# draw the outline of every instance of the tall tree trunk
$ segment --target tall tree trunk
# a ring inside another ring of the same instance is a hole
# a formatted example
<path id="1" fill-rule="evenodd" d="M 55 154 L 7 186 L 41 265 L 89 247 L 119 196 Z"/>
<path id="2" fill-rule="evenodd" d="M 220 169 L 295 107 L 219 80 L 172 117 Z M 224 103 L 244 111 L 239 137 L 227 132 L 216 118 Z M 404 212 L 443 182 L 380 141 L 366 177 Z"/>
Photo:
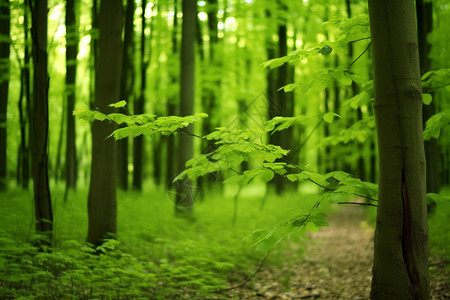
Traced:
<path id="1" fill-rule="evenodd" d="M 430 45 L 428 42 L 427 38 L 432 29 L 433 24 L 432 15 L 432 2 L 426 2 L 423 0 L 417 0 L 416 5 L 418 28 L 419 53 L 420 65 L 420 71 L 421 77 L 430 70 L 431 61 L 429 57 L 430 49 Z M 427 166 L 426 170 L 427 186 L 427 193 L 438 193 L 440 189 L 439 169 L 440 161 L 439 148 L 438 150 L 437 139 L 432 139 L 424 142 Z M 424 125 L 429 118 L 436 113 L 436 109 L 435 105 L 436 101 L 432 101 L 429 105 L 423 105 L 423 121 Z"/>
<path id="2" fill-rule="evenodd" d="M 98 22 L 98 0 L 92 0 L 91 15 L 91 26 L 92 26 L 90 34 L 91 39 L 90 44 L 90 87 L 89 85 L 90 105 L 93 109 L 93 104 L 95 97 L 95 80 L 96 68 L 98 56 L 98 31 L 99 27 Z"/>
<path id="3" fill-rule="evenodd" d="M 31 116 L 31 108 L 30 75 L 30 58 L 29 35 L 29 11 L 28 7 L 25 2 L 23 6 L 24 8 L 24 63 L 23 78 L 25 102 L 26 106 L 24 123 L 20 125 L 24 127 L 22 141 L 23 141 L 22 146 L 22 188 L 27 189 L 29 184 L 30 174 L 30 154 L 31 132 L 30 124 Z"/>
<path id="4" fill-rule="evenodd" d="M 197 11 L 197 2 L 194 0 L 182 0 L 182 7 L 183 14 L 182 33 L 181 58 L 180 114 L 181 116 L 192 115 L 194 106 L 195 82 L 195 43 L 196 33 Z M 187 177 L 177 184 L 175 213 L 180 216 L 188 216 L 192 214 L 193 210 L 194 199 L 191 180 Z M 193 157 L 193 142 L 192 137 L 186 134 L 179 134 L 178 161 L 178 172 L 180 173 L 186 168 L 185 163 Z M 186 130 L 190 131 L 194 130 L 191 124 Z"/>
<path id="5" fill-rule="evenodd" d="M 48 113 L 48 98 L 49 78 L 47 68 L 47 0 L 29 1 L 32 17 L 32 30 L 34 71 L 33 84 L 33 98 L 31 147 L 32 157 L 32 168 L 34 187 L 34 200 L 36 224 L 36 231 L 51 234 L 53 218 L 48 175 L 48 153 L 47 149 L 48 141 L 49 117 Z"/>
<path id="6" fill-rule="evenodd" d="M 169 135 L 167 138 L 167 174 L 166 178 L 169 190 L 172 186 L 172 181 L 176 175 L 176 162 L 177 158 L 176 151 L 176 143 L 175 136 Z M 178 40 L 177 36 L 178 32 L 178 20 L 177 16 L 178 10 L 178 1 L 174 0 L 174 15 L 172 35 L 171 37 L 172 43 L 172 57 L 176 56 L 178 52 Z M 177 104 L 176 97 L 170 97 L 167 102 L 167 115 L 176 115 L 177 111 Z M 172 71 L 169 75 L 170 75 L 171 81 L 174 85 L 176 83 L 178 78 L 177 74 L 172 74 L 176 71 Z"/>
<path id="7" fill-rule="evenodd" d="M 7 186 L 7 119 L 7 107 L 9 87 L 10 67 L 10 7 L 9 0 L 0 1 L 0 35 L 4 37 L 0 41 L 0 75 L 1 73 L 0 82 L 0 190 L 5 190 Z"/>
<path id="8" fill-rule="evenodd" d="M 414 0 L 387 1 L 369 0 L 369 10 L 373 51 L 375 104 L 374 104 L 377 129 L 379 156 L 379 193 L 378 210 L 375 237 L 373 274 L 371 299 L 429 299 L 428 252 L 428 229 L 425 192 L 426 174 L 425 158 L 422 134 L 422 106 L 421 87 Z"/>
<path id="9" fill-rule="evenodd" d="M 101 244 L 101 239 L 114 237 L 116 230 L 116 177 L 111 175 L 116 173 L 116 145 L 113 139 L 107 138 L 116 127 L 113 123 L 101 122 L 94 122 L 92 126 L 92 158 L 91 175 L 88 199 L 88 213 L 89 225 L 87 241 L 93 244 Z M 95 106 L 102 112 L 109 113 L 113 111 L 108 105 L 119 100 L 119 90 L 121 66 L 122 44 L 121 38 L 122 34 L 122 22 L 123 8 L 121 0 L 102 0 L 100 5 L 99 18 L 99 51 L 96 74 L 95 87 Z"/>
<path id="10" fill-rule="evenodd" d="M 75 122 L 73 113 L 76 97 L 76 72 L 77 64 L 78 42 L 79 41 L 78 34 L 75 10 L 76 8 L 76 0 L 66 0 L 66 17 L 65 21 L 66 29 L 66 95 L 67 99 L 66 116 L 67 120 L 66 149 L 65 170 L 66 188 L 76 188 L 77 176 L 76 139 Z"/>
<path id="11" fill-rule="evenodd" d="M 136 99 L 134 105 L 134 114 L 141 114 L 144 112 L 145 102 L 146 78 L 146 74 L 147 66 L 145 59 L 145 46 L 146 42 L 145 37 L 145 30 L 146 26 L 145 11 L 147 0 L 142 0 L 142 11 L 141 20 L 142 26 L 141 37 L 140 66 L 141 80 L 140 93 L 139 98 Z M 137 137 L 133 141 L 133 189 L 138 190 L 142 190 L 143 173 L 144 155 L 144 140 L 142 135 Z"/>
<path id="12" fill-rule="evenodd" d="M 135 0 L 127 0 L 126 12 L 125 14 L 124 37 L 122 63 L 122 67 L 120 87 L 120 100 L 125 99 L 129 104 L 130 100 L 129 98 L 132 94 L 134 77 L 133 59 L 134 55 L 134 24 Z M 124 190 L 128 189 L 128 138 L 125 138 L 117 141 L 117 171 L 118 187 Z M 128 112 L 124 109 L 119 109 L 121 113 L 125 114 Z"/>

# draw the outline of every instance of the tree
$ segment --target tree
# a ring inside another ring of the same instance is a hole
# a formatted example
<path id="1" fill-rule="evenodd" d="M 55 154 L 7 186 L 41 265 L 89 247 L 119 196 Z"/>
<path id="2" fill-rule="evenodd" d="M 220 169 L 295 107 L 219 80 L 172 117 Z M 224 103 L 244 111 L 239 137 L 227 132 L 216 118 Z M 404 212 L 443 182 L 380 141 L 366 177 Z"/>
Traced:
<path id="1" fill-rule="evenodd" d="M 76 0 L 66 0 L 66 16 L 65 20 L 66 30 L 66 86 L 67 108 L 66 112 L 67 124 L 66 155 L 65 169 L 66 189 L 76 187 L 77 175 L 76 141 L 75 120 L 72 112 L 73 112 L 75 106 L 76 92 L 76 74 L 77 64 L 78 42 L 78 32 L 75 12 L 76 4 Z"/>
<path id="2" fill-rule="evenodd" d="M 20 145 L 18 151 L 17 178 L 18 185 L 20 185 L 24 190 L 28 188 L 30 172 L 30 143 L 31 139 L 30 128 L 31 104 L 30 95 L 30 64 L 29 21 L 28 23 L 29 15 L 28 3 L 23 3 L 23 17 L 24 45 L 23 49 L 24 53 L 23 65 L 19 62 L 21 66 L 21 85 L 19 101 L 18 105 L 19 109 L 20 137 Z M 25 106 L 23 103 L 25 97 Z"/>
<path id="3" fill-rule="evenodd" d="M 33 44 L 33 60 L 34 64 L 33 81 L 33 100 L 31 136 L 32 170 L 34 186 L 34 201 L 36 224 L 36 230 L 39 232 L 45 232 L 51 234 L 52 229 L 53 216 L 48 174 L 48 153 L 47 149 L 49 128 L 48 94 L 49 84 L 49 77 L 47 69 L 47 0 L 37 0 L 29 2 L 32 18 L 32 27 L 31 31 Z"/>
<path id="4" fill-rule="evenodd" d="M 146 20 L 145 16 L 146 6 L 147 0 L 142 0 L 142 9 L 141 22 L 142 26 L 141 31 L 141 38 L 140 61 L 140 69 L 141 79 L 140 92 L 139 97 L 135 100 L 134 105 L 134 114 L 140 114 L 144 112 L 145 102 L 146 78 L 146 73 L 148 64 L 145 58 L 145 47 L 146 41 L 145 36 Z M 143 172 L 144 148 L 144 141 L 142 136 L 137 136 L 133 141 L 133 189 L 138 190 L 142 190 Z"/>
<path id="5" fill-rule="evenodd" d="M 197 12 L 197 4 L 195 0 L 182 0 L 182 7 L 183 14 L 182 29 L 181 58 L 180 114 L 182 116 L 192 115 L 194 106 L 195 80 L 195 44 L 196 32 Z M 194 199 L 191 180 L 187 177 L 177 184 L 176 197 L 176 204 L 175 208 L 178 215 L 190 214 L 194 203 Z M 179 173 L 185 169 L 186 162 L 193 157 L 193 142 L 192 137 L 186 134 L 179 134 L 178 158 L 177 167 Z M 189 126 L 187 130 L 192 132 L 192 126 Z"/>
<path id="6" fill-rule="evenodd" d="M 120 87 L 120 99 L 126 99 L 129 103 L 129 98 L 132 93 L 133 88 L 134 74 L 133 62 L 134 54 L 134 29 L 133 25 L 135 8 L 134 0 L 128 0 L 127 3 L 125 16 L 124 35 L 122 62 L 122 67 Z M 118 184 L 120 188 L 126 190 L 128 187 L 128 139 L 125 139 L 118 141 L 117 146 L 118 151 L 117 154 L 117 168 Z M 126 113 L 122 109 L 121 113 Z"/>
<path id="7" fill-rule="evenodd" d="M 429 299 L 428 256 L 428 232 L 425 190 L 425 159 L 422 132 L 422 104 L 417 35 L 415 20 L 414 0 L 392 1 L 380 1 L 370 0 L 369 5 L 374 71 L 375 115 L 377 128 L 379 159 L 379 193 L 377 222 L 375 236 L 374 259 L 371 299 Z"/>
<path id="8" fill-rule="evenodd" d="M 89 224 L 87 241 L 93 244 L 99 244 L 103 238 L 112 237 L 116 232 L 116 177 L 112 175 L 116 173 L 116 145 L 114 139 L 106 139 L 115 128 L 112 123 L 102 122 L 94 122 L 92 126 L 92 156 L 91 175 L 88 199 L 88 214 Z M 98 47 L 99 53 L 96 67 L 95 90 L 95 107 L 102 112 L 111 112 L 112 108 L 107 105 L 118 101 L 120 81 L 122 46 L 122 19 L 123 9 L 121 0 L 102 0 L 100 5 L 99 18 L 99 36 Z"/>
<path id="9" fill-rule="evenodd" d="M 0 148 L 0 190 L 6 189 L 7 184 L 6 180 L 7 180 L 7 135 L 6 125 L 7 115 L 7 106 L 9 86 L 10 52 L 10 5 L 9 0 L 0 1 L 0 75 Z"/>
<path id="10" fill-rule="evenodd" d="M 420 62 L 420 73 L 422 77 L 426 72 L 430 71 L 431 61 L 429 57 L 430 49 L 430 45 L 427 38 L 432 29 L 433 20 L 432 15 L 432 2 L 426 2 L 423 0 L 417 0 L 416 5 L 418 28 L 419 56 Z M 426 169 L 427 187 L 427 193 L 438 193 L 440 189 L 439 168 L 439 151 L 436 139 L 433 138 L 425 142 L 425 152 L 427 165 Z M 435 101 L 433 101 L 428 105 L 423 104 L 423 121 L 424 125 L 429 118 L 436 113 Z"/>

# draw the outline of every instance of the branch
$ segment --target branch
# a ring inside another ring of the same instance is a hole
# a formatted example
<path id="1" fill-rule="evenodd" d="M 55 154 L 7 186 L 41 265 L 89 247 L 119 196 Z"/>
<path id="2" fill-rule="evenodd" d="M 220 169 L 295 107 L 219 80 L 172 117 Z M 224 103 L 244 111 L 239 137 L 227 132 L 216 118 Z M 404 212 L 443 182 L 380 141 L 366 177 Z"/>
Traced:
<path id="1" fill-rule="evenodd" d="M 270 252 L 270 249 L 265 255 L 263 259 L 258 266 L 254 273 L 247 278 L 247 279 L 240 283 L 236 285 L 226 289 L 223 289 L 214 291 L 215 293 L 219 293 L 229 291 L 243 286 L 244 285 L 256 276 L 257 272 L 258 273 L 265 262 Z"/>
<path id="2" fill-rule="evenodd" d="M 339 202 L 336 204 L 353 204 L 357 205 L 370 206 L 377 207 L 377 205 L 371 203 L 367 203 L 351 202 Z"/>
<path id="3" fill-rule="evenodd" d="M 371 41 L 367 46 L 365 50 L 348 66 L 348 69 L 350 69 L 354 63 L 366 53 L 369 48 L 371 44 Z"/>
<path id="4" fill-rule="evenodd" d="M 370 35 L 369 37 L 362 38 L 355 40 L 347 42 L 349 43 L 353 43 L 358 42 L 364 40 L 371 39 Z"/>

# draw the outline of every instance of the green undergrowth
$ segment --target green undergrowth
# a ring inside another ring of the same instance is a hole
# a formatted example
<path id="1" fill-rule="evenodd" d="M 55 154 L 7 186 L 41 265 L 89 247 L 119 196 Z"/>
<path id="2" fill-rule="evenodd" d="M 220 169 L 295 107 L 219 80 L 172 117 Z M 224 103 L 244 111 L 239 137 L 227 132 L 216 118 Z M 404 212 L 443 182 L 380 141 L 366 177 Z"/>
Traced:
<path id="1" fill-rule="evenodd" d="M 267 252 L 258 251 L 242 240 L 252 232 L 261 228 L 265 229 L 277 226 L 297 215 L 302 209 L 311 208 L 318 199 L 314 196 L 301 196 L 293 192 L 280 197 L 271 194 L 265 199 L 264 208 L 260 211 L 265 189 L 264 185 L 255 184 L 247 187 L 240 192 L 235 211 L 235 195 L 238 188 L 226 186 L 221 190 L 200 195 L 195 204 L 195 221 L 175 218 L 170 194 L 154 187 L 141 193 L 133 192 L 118 192 L 118 239 L 106 241 L 95 249 L 84 243 L 87 230 L 87 189 L 69 193 L 68 202 L 63 202 L 63 188 L 53 188 L 54 230 L 53 246 L 46 253 L 33 246 L 33 240 L 39 237 L 34 234 L 32 196 L 30 191 L 13 190 L 1 195 L 0 228 L 0 298 L 41 299 L 183 299 L 225 298 L 218 292 L 244 280 L 254 272 Z M 266 263 L 277 264 L 283 260 L 283 252 L 288 250 L 290 243 L 281 243 L 272 250 Z"/>
<path id="2" fill-rule="evenodd" d="M 429 214 L 429 223 L 430 245 L 430 250 L 431 254 L 439 256 L 446 260 L 450 270 L 450 202 L 450 188 L 448 187 L 441 191 L 440 195 L 447 197 L 446 200 L 437 202 L 435 207 L 431 211 Z"/>

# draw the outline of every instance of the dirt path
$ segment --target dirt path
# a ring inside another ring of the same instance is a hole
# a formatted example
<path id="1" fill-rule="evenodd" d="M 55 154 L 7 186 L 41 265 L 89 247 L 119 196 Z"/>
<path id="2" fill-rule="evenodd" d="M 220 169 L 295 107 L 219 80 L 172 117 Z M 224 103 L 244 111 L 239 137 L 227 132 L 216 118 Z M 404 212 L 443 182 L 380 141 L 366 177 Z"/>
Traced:
<path id="1" fill-rule="evenodd" d="M 296 259 L 292 257 L 296 255 L 296 251 L 290 251 L 287 255 L 292 256 L 279 268 L 268 266 L 264 267 L 250 283 L 244 287 L 231 291 L 228 296 L 239 299 L 369 299 L 370 290 L 373 248 L 373 230 L 362 225 L 364 220 L 363 209 L 358 206 L 346 206 L 342 210 L 328 218 L 329 226 L 312 235 L 304 257 Z M 450 299 L 450 284 L 444 280 L 432 277 L 432 299 Z"/>

